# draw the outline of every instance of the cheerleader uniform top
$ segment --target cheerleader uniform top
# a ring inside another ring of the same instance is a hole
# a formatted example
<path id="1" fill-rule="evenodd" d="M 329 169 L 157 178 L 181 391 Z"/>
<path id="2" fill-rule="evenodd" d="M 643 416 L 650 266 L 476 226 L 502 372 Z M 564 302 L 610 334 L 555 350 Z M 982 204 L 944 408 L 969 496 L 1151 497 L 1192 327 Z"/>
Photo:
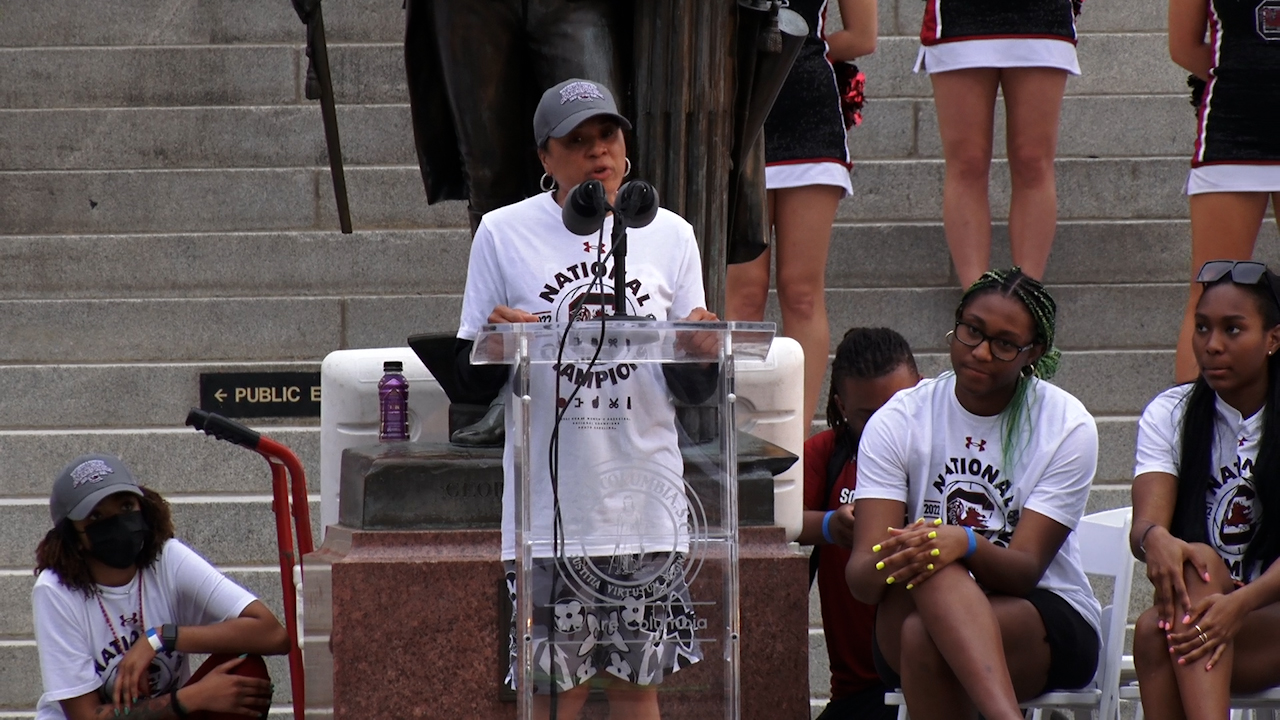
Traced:
<path id="1" fill-rule="evenodd" d="M 1044 67 L 1061 69 L 1075 75 L 1080 74 L 1075 52 L 1076 33 L 1074 0 L 927 0 L 920 37 L 922 45 L 915 71 L 941 72 L 972 68 Z"/>
<path id="2" fill-rule="evenodd" d="M 1280 0 L 1209 0 L 1208 19 L 1212 60 L 1209 79 L 1199 113 L 1199 125 L 1192 166 L 1215 164 L 1280 164 L 1280 135 L 1275 132 L 1272 124 L 1280 114 L 1280 40 Z"/>

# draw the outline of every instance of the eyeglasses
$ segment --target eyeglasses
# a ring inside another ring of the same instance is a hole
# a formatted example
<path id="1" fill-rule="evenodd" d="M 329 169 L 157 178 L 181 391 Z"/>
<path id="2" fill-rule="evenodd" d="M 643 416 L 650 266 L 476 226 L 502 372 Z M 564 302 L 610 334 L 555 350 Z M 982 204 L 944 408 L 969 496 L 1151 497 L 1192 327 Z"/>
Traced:
<path id="1" fill-rule="evenodd" d="M 1034 341 L 1024 346 L 1019 346 L 1007 340 L 990 336 L 977 328 L 962 321 L 957 321 L 952 335 L 961 343 L 972 348 L 976 348 L 984 342 L 988 342 L 992 356 L 999 360 L 1009 362 L 1014 361 L 1019 354 L 1035 345 Z"/>
<path id="2" fill-rule="evenodd" d="M 1267 290 L 1273 301 L 1280 308 L 1280 299 L 1275 288 L 1273 278 L 1264 263 L 1248 261 L 1213 260 L 1205 263 L 1196 278 L 1196 282 L 1207 284 L 1217 282 L 1228 276 L 1234 284 L 1247 285 L 1263 285 Z"/>

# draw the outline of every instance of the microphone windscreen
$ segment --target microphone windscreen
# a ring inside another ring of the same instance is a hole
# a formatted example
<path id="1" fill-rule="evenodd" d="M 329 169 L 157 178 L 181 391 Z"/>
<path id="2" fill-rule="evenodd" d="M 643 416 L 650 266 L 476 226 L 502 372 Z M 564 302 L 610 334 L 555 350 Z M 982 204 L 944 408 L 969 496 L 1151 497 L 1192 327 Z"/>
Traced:
<path id="1" fill-rule="evenodd" d="M 598 180 L 589 180 L 576 186 L 569 192 L 562 210 L 562 219 L 565 226 L 572 233 L 583 236 L 591 235 L 599 232 L 603 225 L 609 209 L 602 183 Z"/>
<path id="2" fill-rule="evenodd" d="M 636 228 L 645 227 L 655 219 L 659 207 L 657 191 L 652 184 L 642 180 L 633 180 L 622 185 L 617 194 L 614 205 L 616 215 L 620 217 L 627 227 Z"/>

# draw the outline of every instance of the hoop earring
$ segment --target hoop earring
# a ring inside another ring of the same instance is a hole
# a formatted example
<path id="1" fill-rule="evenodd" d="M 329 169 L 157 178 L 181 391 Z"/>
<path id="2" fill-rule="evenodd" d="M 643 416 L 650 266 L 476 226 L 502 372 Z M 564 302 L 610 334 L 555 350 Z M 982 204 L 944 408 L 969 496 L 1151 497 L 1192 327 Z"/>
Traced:
<path id="1" fill-rule="evenodd" d="M 545 172 L 544 172 L 540 179 L 540 189 L 544 192 L 550 192 L 556 189 L 557 185 L 555 179 Z"/>
<path id="2" fill-rule="evenodd" d="M 1030 378 L 1035 374 L 1035 369 L 1033 365 L 1028 364 L 1021 369 L 1021 373 L 1023 377 Z"/>
<path id="3" fill-rule="evenodd" d="M 629 158 L 625 158 L 626 162 L 625 172 L 624 173 L 624 177 L 629 176 L 632 170 L 632 162 Z"/>
<path id="4" fill-rule="evenodd" d="M 944 335 L 944 339 L 950 344 L 954 339 L 955 332 L 953 330 L 948 332 Z"/>

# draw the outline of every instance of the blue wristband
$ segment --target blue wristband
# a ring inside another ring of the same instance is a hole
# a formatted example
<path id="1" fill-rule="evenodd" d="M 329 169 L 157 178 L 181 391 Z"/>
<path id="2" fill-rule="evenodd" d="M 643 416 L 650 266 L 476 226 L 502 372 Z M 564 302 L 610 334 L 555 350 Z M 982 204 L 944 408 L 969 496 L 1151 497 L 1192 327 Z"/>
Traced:
<path id="1" fill-rule="evenodd" d="M 968 538 L 968 546 L 964 558 L 967 559 L 975 553 L 977 548 L 977 539 L 976 535 L 971 527 L 965 526 L 964 529 Z"/>
<path id="2" fill-rule="evenodd" d="M 827 543 L 832 544 L 836 544 L 829 531 L 829 524 L 832 517 L 836 512 L 833 510 L 827 512 L 824 516 L 822 524 L 822 534 Z"/>

